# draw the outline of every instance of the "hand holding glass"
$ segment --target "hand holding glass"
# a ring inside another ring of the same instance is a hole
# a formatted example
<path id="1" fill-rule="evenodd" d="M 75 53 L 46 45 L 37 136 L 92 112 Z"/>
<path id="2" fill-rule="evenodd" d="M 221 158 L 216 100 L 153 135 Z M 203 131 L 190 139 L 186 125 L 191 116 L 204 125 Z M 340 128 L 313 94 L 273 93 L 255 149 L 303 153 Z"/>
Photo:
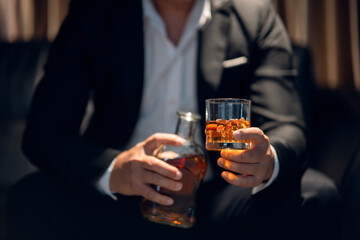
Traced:
<path id="1" fill-rule="evenodd" d="M 214 151 L 220 151 L 224 149 L 249 149 L 249 141 L 237 140 L 233 138 L 233 132 L 239 129 L 246 128 L 250 128 L 250 113 L 251 101 L 246 99 L 226 98 L 218 98 L 214 99 L 207 99 L 206 102 L 206 149 Z"/>

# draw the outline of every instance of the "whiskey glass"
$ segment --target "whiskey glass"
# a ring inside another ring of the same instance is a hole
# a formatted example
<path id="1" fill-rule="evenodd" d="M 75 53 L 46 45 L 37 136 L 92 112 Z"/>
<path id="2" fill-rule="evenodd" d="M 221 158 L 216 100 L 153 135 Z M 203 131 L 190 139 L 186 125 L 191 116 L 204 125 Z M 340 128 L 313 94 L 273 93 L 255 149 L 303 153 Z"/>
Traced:
<path id="1" fill-rule="evenodd" d="M 205 100 L 206 110 L 206 131 L 205 129 L 206 137 L 206 149 L 212 151 L 220 151 L 224 149 L 238 149 L 243 150 L 249 148 L 250 142 L 245 140 L 236 140 L 233 136 L 233 132 L 239 129 L 250 127 L 251 101 L 247 99 L 233 98 L 214 98 Z"/>

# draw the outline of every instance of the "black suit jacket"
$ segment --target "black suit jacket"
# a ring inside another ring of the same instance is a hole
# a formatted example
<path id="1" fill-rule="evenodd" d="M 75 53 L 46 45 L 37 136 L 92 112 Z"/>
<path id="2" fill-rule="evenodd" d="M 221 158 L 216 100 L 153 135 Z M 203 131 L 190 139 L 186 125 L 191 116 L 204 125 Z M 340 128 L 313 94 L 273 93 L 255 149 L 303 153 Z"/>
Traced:
<path id="1" fill-rule="evenodd" d="M 23 142 L 24 153 L 34 164 L 63 178 L 73 185 L 91 184 L 98 179 L 128 140 L 132 133 L 138 118 L 142 95 L 144 68 L 143 18 L 140 0 L 125 1 L 111 0 L 102 1 L 92 0 L 73 0 L 68 14 L 50 51 L 44 77 L 37 87 L 34 97 Z M 252 125 L 261 128 L 269 137 L 278 154 L 280 163 L 280 172 L 275 186 L 286 182 L 301 175 L 303 163 L 302 154 L 305 148 L 304 129 L 301 110 L 295 88 L 295 75 L 292 63 L 290 42 L 283 26 L 269 0 L 212 0 L 212 22 L 199 32 L 199 43 L 197 81 L 199 111 L 204 117 L 204 102 L 206 98 L 224 97 L 250 98 L 252 102 Z M 79 130 L 90 96 L 94 101 L 95 110 L 87 131 L 82 135 Z M 242 58 L 242 64 L 228 65 L 230 59 Z"/>

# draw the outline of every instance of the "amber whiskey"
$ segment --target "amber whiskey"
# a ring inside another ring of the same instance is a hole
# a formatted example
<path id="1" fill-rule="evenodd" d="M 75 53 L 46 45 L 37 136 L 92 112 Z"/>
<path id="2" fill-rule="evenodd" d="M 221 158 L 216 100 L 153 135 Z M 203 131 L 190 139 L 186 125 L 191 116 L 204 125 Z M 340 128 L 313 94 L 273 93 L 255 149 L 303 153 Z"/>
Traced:
<path id="1" fill-rule="evenodd" d="M 245 120 L 244 118 L 239 119 L 232 119 L 230 120 L 218 119 L 214 121 L 206 121 L 206 131 L 205 129 L 206 136 L 206 150 L 219 151 L 223 149 L 249 149 L 249 141 L 242 141 L 234 139 L 233 132 L 239 129 L 246 128 L 250 128 L 250 122 Z"/>
<path id="2" fill-rule="evenodd" d="M 151 221 L 163 224 L 184 228 L 192 227 L 195 223 L 196 218 L 195 216 L 196 194 L 198 188 L 205 174 L 206 168 L 206 158 L 202 155 L 185 155 L 181 157 L 173 159 L 162 159 L 170 164 L 179 168 L 183 175 L 182 179 L 180 180 L 183 184 L 183 188 L 179 191 L 175 192 L 164 188 L 156 187 L 156 190 L 165 195 L 169 196 L 174 199 L 174 204 L 170 206 L 163 206 L 145 199 L 144 198 L 141 204 L 141 210 L 144 216 Z"/>

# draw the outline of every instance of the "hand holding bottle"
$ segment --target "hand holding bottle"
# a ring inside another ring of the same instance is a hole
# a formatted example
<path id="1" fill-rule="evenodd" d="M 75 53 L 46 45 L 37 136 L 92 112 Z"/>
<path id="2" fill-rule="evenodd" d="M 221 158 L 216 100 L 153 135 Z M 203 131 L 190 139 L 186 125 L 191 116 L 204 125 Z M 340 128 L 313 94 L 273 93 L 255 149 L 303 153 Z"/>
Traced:
<path id="1" fill-rule="evenodd" d="M 181 182 L 183 188 L 179 191 L 172 191 L 172 189 L 157 185 L 156 188 L 157 191 L 172 198 L 175 202 L 170 206 L 165 206 L 144 198 L 140 205 L 141 213 L 149 220 L 158 223 L 183 228 L 188 228 L 193 227 L 196 221 L 196 198 L 198 189 L 205 175 L 207 163 L 206 160 L 206 155 L 203 148 L 196 143 L 194 138 L 196 127 L 201 117 L 197 113 L 177 111 L 178 119 L 176 130 L 176 135 L 184 139 L 184 144 L 181 146 L 167 145 L 165 144 L 159 148 L 154 152 L 159 159 L 161 159 L 168 164 L 178 168 L 182 174 Z"/>
<path id="2" fill-rule="evenodd" d="M 160 193 L 150 186 L 155 185 L 174 191 L 178 191 L 182 189 L 182 183 L 178 181 L 181 179 L 182 175 L 181 171 L 177 168 L 168 164 L 152 155 L 155 149 L 156 149 L 163 144 L 177 146 L 181 146 L 185 140 L 175 134 L 157 133 L 154 134 L 144 141 L 139 143 L 132 148 L 119 154 L 116 158 L 114 167 L 110 177 L 110 187 L 111 191 L 128 196 L 133 195 L 143 196 L 145 198 L 162 205 L 173 205 L 173 199 Z"/>

